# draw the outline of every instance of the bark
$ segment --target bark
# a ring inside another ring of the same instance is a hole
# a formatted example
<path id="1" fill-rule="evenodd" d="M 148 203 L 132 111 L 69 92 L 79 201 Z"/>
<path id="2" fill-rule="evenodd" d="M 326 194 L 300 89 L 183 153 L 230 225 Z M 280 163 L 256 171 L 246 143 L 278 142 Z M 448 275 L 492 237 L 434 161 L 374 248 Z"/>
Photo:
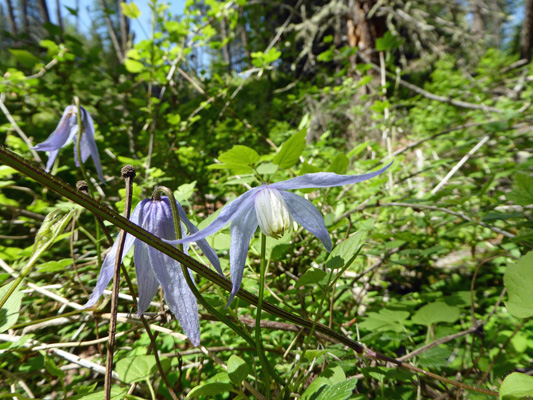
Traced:
<path id="1" fill-rule="evenodd" d="M 60 26 L 61 31 L 63 31 L 63 25 L 61 13 L 61 7 L 60 0 L 56 0 L 56 6 L 57 12 L 56 12 L 59 28 Z"/>
<path id="2" fill-rule="evenodd" d="M 109 35 L 116 53 L 118 59 L 121 64 L 123 64 L 124 60 L 124 56 L 122 52 L 121 47 L 114 29 L 110 18 L 108 14 L 103 11 L 104 13 L 104 18 L 108 29 Z M 101 0 L 101 4 L 103 8 L 104 9 L 108 8 L 105 0 Z"/>
<path id="3" fill-rule="evenodd" d="M 484 21 L 482 13 L 482 4 L 483 6 L 482 0 L 471 0 L 472 18 L 472 33 L 475 35 L 480 35 L 484 33 L 485 27 Z"/>
<path id="4" fill-rule="evenodd" d="M 379 56 L 375 49 L 376 40 L 384 35 L 387 29 L 385 17 L 373 15 L 369 16 L 370 12 L 377 2 L 377 0 L 355 0 L 354 9 L 354 18 L 347 19 L 347 35 L 349 43 L 352 47 L 358 47 L 358 50 L 374 63 L 379 63 Z"/>
<path id="5" fill-rule="evenodd" d="M 228 71 L 231 75 L 232 69 L 232 65 L 228 42 L 224 44 L 222 49 L 223 51 L 223 57 L 224 63 L 228 64 L 227 65 Z M 226 26 L 226 19 L 222 17 L 221 22 L 221 28 L 222 38 L 224 42 L 228 36 Z"/>
<path id="6" fill-rule="evenodd" d="M 16 20 L 15 19 L 13 6 L 11 0 L 7 0 L 6 3 L 7 1 L 8 16 L 7 14 L 10 33 L 14 36 L 16 36 L 18 32 L 17 33 L 17 29 Z"/>
<path id="7" fill-rule="evenodd" d="M 521 53 L 521 57 L 530 61 L 532 55 L 533 33 L 533 0 L 525 0 L 525 6 L 524 19 L 521 32 L 520 49 Z"/>
<path id="8" fill-rule="evenodd" d="M 120 5 L 120 1 L 116 2 L 119 15 L 120 26 L 121 46 L 122 54 L 126 54 L 127 53 L 129 33 L 129 26 L 127 18 L 123 13 L 122 11 L 122 7 Z"/>
<path id="9" fill-rule="evenodd" d="M 21 5 L 21 9 L 23 25 L 23 31 L 28 34 L 29 32 L 29 26 L 28 7 L 28 1 L 26 0 L 21 0 L 20 5 Z"/>
<path id="10" fill-rule="evenodd" d="M 41 23 L 50 23 L 50 19 L 47 6 L 46 0 L 37 0 L 37 5 L 39 13 L 41 19 Z"/>
<path id="11" fill-rule="evenodd" d="M 242 45 L 244 52 L 248 68 L 252 68 L 251 58 L 251 54 L 248 48 L 248 41 L 246 27 L 246 21 L 244 17 L 243 7 L 239 6 L 239 17 L 242 22 L 241 31 L 241 39 Z"/>

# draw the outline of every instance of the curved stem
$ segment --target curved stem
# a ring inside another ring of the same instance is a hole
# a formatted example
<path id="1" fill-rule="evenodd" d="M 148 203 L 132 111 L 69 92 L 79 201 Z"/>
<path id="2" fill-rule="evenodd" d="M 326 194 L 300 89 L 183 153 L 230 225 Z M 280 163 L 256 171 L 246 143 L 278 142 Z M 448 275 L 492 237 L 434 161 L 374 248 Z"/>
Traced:
<path id="1" fill-rule="evenodd" d="M 270 376 L 268 366 L 268 362 L 262 348 L 261 321 L 261 315 L 263 302 L 265 279 L 267 267 L 266 256 L 266 236 L 261 232 L 261 255 L 260 272 L 259 291 L 256 314 L 255 333 L 255 337 L 257 353 L 260 361 L 263 366 L 263 372 L 265 377 L 266 395 L 267 399 L 271 397 L 270 390 Z"/>

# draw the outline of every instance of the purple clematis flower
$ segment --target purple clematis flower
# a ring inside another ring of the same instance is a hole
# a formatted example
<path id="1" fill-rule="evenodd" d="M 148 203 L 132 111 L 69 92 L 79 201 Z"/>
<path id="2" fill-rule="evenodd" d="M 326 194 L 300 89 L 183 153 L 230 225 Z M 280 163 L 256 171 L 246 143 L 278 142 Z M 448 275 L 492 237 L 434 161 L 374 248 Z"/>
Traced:
<path id="1" fill-rule="evenodd" d="M 66 146 L 73 141 L 76 143 L 78 130 L 77 109 L 73 104 L 66 108 L 58 125 L 54 131 L 47 140 L 35 146 L 34 150 L 50 152 L 46 168 L 46 172 L 50 172 L 58 153 L 61 148 Z M 94 138 L 94 123 L 89 113 L 82 107 L 80 107 L 82 115 L 81 119 L 83 126 L 83 132 L 80 144 L 81 157 L 83 164 L 90 155 L 93 159 L 99 179 L 104 183 L 104 177 L 102 171 L 98 150 Z M 74 153 L 75 163 L 78 168 L 80 166 L 78 159 L 76 144 L 74 146 Z"/>
<path id="2" fill-rule="evenodd" d="M 163 288 L 166 301 L 170 309 L 179 321 L 185 333 L 196 347 L 200 341 L 200 333 L 198 312 L 196 298 L 188 286 L 179 263 L 171 258 L 131 235 L 127 233 L 122 258 L 127 254 L 134 244 L 134 259 L 139 291 L 138 310 L 140 316 L 147 309 L 159 286 Z M 159 200 L 145 199 L 140 202 L 133 211 L 130 220 L 158 237 L 166 239 L 175 239 L 176 237 L 170 202 L 167 196 Z M 103 262 L 95 288 L 84 308 L 92 307 L 98 300 L 109 283 L 113 275 L 118 245 L 117 240 Z M 201 240 L 196 241 L 200 248 L 219 273 L 223 275 L 218 257 L 206 240 Z M 181 222 L 188 228 L 190 233 L 199 232 L 197 228 L 190 222 L 180 204 L 176 201 Z M 184 246 L 184 251 L 187 255 L 188 246 Z"/>
<path id="3" fill-rule="evenodd" d="M 287 191 L 297 189 L 335 187 L 361 182 L 378 176 L 391 166 L 392 163 L 374 172 L 360 175 L 340 175 L 324 172 L 307 174 L 284 181 L 271 184 L 265 184 L 249 190 L 245 193 L 225 206 L 215 220 L 204 229 L 188 237 L 178 241 L 166 241 L 173 244 L 200 240 L 222 229 L 227 223 L 231 222 L 230 269 L 233 288 L 229 298 L 228 305 L 232 302 L 241 285 L 245 264 L 247 252 L 251 238 L 258 226 L 265 235 L 278 238 L 296 221 L 320 240 L 329 252 L 332 250 L 332 243 L 323 218 L 318 210 L 309 200 Z"/>

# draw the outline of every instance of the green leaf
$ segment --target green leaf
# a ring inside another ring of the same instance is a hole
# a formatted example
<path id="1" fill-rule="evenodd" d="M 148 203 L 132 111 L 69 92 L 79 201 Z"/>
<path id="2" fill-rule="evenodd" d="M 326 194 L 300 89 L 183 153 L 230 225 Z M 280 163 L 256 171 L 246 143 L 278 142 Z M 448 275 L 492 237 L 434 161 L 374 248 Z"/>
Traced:
<path id="1" fill-rule="evenodd" d="M 428 326 L 438 322 L 447 322 L 452 323 L 458 320 L 460 316 L 460 309 L 454 306 L 450 306 L 443 302 L 438 301 L 438 302 L 431 303 L 424 306 L 417 311 L 412 318 L 412 321 L 417 324 Z"/>
<path id="2" fill-rule="evenodd" d="M 206 383 L 202 385 L 196 387 L 191 390 L 188 394 L 186 398 L 196 397 L 201 395 L 210 396 L 216 395 L 233 391 L 233 387 L 230 383 L 216 382 L 212 382 L 210 383 Z"/>
<path id="3" fill-rule="evenodd" d="M 13 49 L 9 49 L 9 52 L 14 56 L 17 61 L 25 67 L 28 68 L 32 68 L 35 64 L 39 63 L 39 59 L 29 52 L 25 50 Z"/>
<path id="4" fill-rule="evenodd" d="M 339 382 L 331 386 L 327 386 L 321 391 L 316 400 L 345 400 L 349 398 L 354 390 L 357 383 L 357 379 L 350 379 L 345 381 Z"/>
<path id="5" fill-rule="evenodd" d="M 516 372 L 514 372 L 507 376 L 502 383 L 500 388 L 499 395 L 500 400 L 514 400 L 531 398 L 533 395 L 533 377 L 531 376 Z"/>
<path id="6" fill-rule="evenodd" d="M 6 331 L 14 325 L 18 319 L 22 299 L 24 295 L 17 290 L 15 290 L 7 300 L 3 307 L 0 310 L 0 333 Z M 12 282 L 0 288 L 0 299 L 2 299 L 5 294 L 14 283 Z"/>
<path id="7" fill-rule="evenodd" d="M 104 400 L 105 396 L 104 390 L 100 390 L 100 391 L 85 395 L 80 395 L 69 397 L 70 400 Z M 123 400 L 127 392 L 127 389 L 121 388 L 117 386 L 111 386 L 111 400 Z"/>
<path id="8" fill-rule="evenodd" d="M 507 199 L 519 205 L 525 206 L 533 204 L 533 178 L 529 174 L 523 173 L 518 173 L 514 176 L 513 187 L 512 191 L 507 194 Z"/>
<path id="9" fill-rule="evenodd" d="M 68 258 L 70 259 L 64 259 L 57 261 L 51 261 L 40 265 L 38 269 L 39 272 L 44 273 L 55 272 L 63 270 L 68 265 L 72 264 L 72 259 Z"/>
<path id="10" fill-rule="evenodd" d="M 241 358 L 233 354 L 228 361 L 227 366 L 227 370 L 230 380 L 237 386 L 235 387 L 240 387 L 243 381 L 247 376 L 249 372 L 249 367 L 245 361 Z"/>
<path id="11" fill-rule="evenodd" d="M 220 154 L 218 158 L 222 163 L 227 164 L 237 164 L 252 165 L 259 161 L 260 157 L 258 153 L 254 150 L 246 146 L 240 145 L 235 145 L 230 150 Z"/>
<path id="12" fill-rule="evenodd" d="M 409 312 L 384 309 L 381 309 L 378 313 L 374 312 L 368 312 L 367 316 L 359 325 L 359 327 L 369 331 L 387 331 L 402 332 L 404 329 L 404 321 L 410 316 Z"/>
<path id="13" fill-rule="evenodd" d="M 43 354 L 44 358 L 44 366 L 47 372 L 49 373 L 53 376 L 57 377 L 61 379 L 65 377 L 65 372 L 60 369 L 55 363 L 52 358 L 48 357 L 48 356 L 44 351 L 40 353 Z"/>
<path id="14" fill-rule="evenodd" d="M 145 68 L 143 64 L 139 61 L 133 59 L 127 58 L 124 61 L 125 68 L 126 68 L 128 72 L 134 73 L 138 73 L 142 71 Z"/>
<path id="15" fill-rule="evenodd" d="M 173 193 L 175 197 L 175 198 L 178 202 L 182 203 L 186 201 L 194 194 L 196 186 L 197 181 L 193 181 L 193 182 L 180 185 L 177 190 L 176 189 Z"/>
<path id="16" fill-rule="evenodd" d="M 275 156 L 273 160 L 274 164 L 278 165 L 282 169 L 286 169 L 291 167 L 295 165 L 298 161 L 305 147 L 306 143 L 305 137 L 306 135 L 306 129 L 303 129 L 298 132 L 292 136 L 283 144 L 281 148 Z"/>
<path id="17" fill-rule="evenodd" d="M 119 5 L 121 5 L 122 11 L 125 16 L 130 18 L 133 19 L 140 17 L 141 13 L 139 9 L 135 3 L 127 3 L 123 2 Z"/>
<path id="18" fill-rule="evenodd" d="M 117 362 L 115 370 L 118 374 L 121 380 L 127 383 L 137 382 L 148 378 L 157 371 L 157 367 L 154 355 L 138 355 L 136 356 L 128 357 L 124 358 Z M 170 364 L 169 359 L 162 358 L 161 361 L 165 370 Z"/>
<path id="19" fill-rule="evenodd" d="M 508 293 L 509 299 L 506 303 L 507 310 L 514 316 L 520 318 L 527 318 L 533 316 L 533 250 L 521 258 L 517 263 L 508 265 L 504 277 L 504 284 Z"/>
<path id="20" fill-rule="evenodd" d="M 391 50 L 398 47 L 401 43 L 401 40 L 400 40 L 389 31 L 387 31 L 383 37 L 377 39 L 376 42 L 376 49 L 379 51 L 386 51 Z"/>
<path id="21" fill-rule="evenodd" d="M 341 366 L 335 364 L 331 364 L 310 384 L 302 395 L 301 400 L 315 400 L 316 394 L 320 391 L 323 386 L 328 385 L 335 385 L 341 382 L 346 381 L 346 376 Z"/>
<path id="22" fill-rule="evenodd" d="M 304 273 L 298 280 L 295 285 L 296 288 L 310 284 L 312 284 L 320 282 L 327 274 L 323 271 L 317 268 L 311 268 L 304 272 Z"/>
<path id="23" fill-rule="evenodd" d="M 366 234 L 363 230 L 353 235 L 336 246 L 330 254 L 328 258 L 325 267 L 332 269 L 338 269 L 344 267 L 359 251 L 361 247 L 361 242 Z"/>
<path id="24" fill-rule="evenodd" d="M 342 153 L 338 153 L 335 157 L 327 170 L 327 172 L 332 172 L 338 174 L 344 174 L 349 164 L 349 159 Z"/>

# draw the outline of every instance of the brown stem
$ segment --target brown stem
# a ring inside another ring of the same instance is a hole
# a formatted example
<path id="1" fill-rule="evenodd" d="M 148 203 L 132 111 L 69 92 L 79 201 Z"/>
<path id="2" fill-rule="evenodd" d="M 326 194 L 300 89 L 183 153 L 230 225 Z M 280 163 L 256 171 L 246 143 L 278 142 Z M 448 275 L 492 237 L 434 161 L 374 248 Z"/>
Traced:
<path id="1" fill-rule="evenodd" d="M 105 400 L 110 400 L 111 392 L 111 382 L 113 366 L 113 356 L 117 319 L 118 297 L 120 278 L 120 266 L 122 262 L 122 255 L 125 242 L 126 232 L 121 229 L 119 236 L 118 248 L 115 263 L 115 269 L 113 279 L 113 285 L 111 305 L 111 317 L 109 331 L 109 337 L 106 360 L 105 389 Z M 129 220 L 131 207 L 133 182 L 135 175 L 135 171 L 134 167 L 130 165 L 126 165 L 122 170 L 122 176 L 125 180 L 126 191 L 125 200 L 124 218 Z"/>

